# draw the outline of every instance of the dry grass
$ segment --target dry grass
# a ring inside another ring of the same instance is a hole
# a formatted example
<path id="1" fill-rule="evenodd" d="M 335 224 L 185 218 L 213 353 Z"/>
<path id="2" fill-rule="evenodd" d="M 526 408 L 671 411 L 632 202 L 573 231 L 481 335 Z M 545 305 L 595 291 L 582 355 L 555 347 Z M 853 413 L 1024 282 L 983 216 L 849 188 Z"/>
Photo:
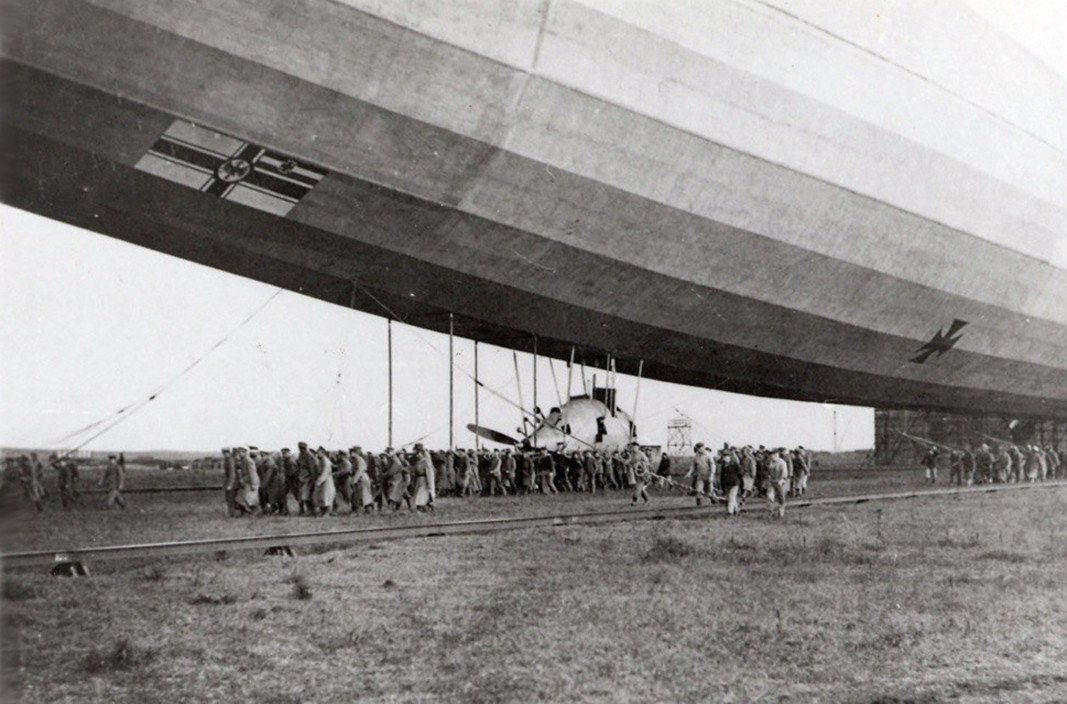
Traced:
<path id="1" fill-rule="evenodd" d="M 145 564 L 96 564 L 90 579 L 61 580 L 35 573 L 8 574 L 5 581 L 3 661 L 7 680 L 26 702 L 375 701 L 647 701 L 1038 702 L 1067 697 L 1067 489 L 804 510 L 773 522 L 760 509 L 738 519 L 649 522 L 383 543 L 290 558 L 237 554 L 220 563 L 207 556 L 169 562 L 161 579 L 148 578 Z M 105 663 L 87 677 L 88 661 Z"/>

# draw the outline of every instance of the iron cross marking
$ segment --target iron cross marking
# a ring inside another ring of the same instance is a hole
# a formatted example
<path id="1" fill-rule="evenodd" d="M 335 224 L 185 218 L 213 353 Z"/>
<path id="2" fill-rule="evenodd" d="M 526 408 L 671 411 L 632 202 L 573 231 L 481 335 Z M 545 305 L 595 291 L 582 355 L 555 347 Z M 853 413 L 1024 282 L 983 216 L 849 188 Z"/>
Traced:
<path id="1" fill-rule="evenodd" d="M 959 319 L 954 319 L 947 333 L 942 328 L 927 342 L 920 347 L 916 355 L 909 360 L 918 364 L 923 364 L 934 354 L 939 357 L 954 346 L 962 336 L 958 332 L 969 323 Z"/>

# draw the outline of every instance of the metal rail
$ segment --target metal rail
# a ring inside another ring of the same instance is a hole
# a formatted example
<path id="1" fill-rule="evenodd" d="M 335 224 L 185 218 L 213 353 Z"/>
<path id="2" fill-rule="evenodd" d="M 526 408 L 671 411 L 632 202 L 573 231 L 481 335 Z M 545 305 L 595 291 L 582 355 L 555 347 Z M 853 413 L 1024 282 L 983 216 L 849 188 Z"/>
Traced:
<path id="1" fill-rule="evenodd" d="M 360 528 L 332 531 L 295 533 L 220 539 L 207 539 L 62 550 L 23 552 L 0 554 L 0 562 L 4 569 L 46 565 L 72 560 L 89 561 L 140 558 L 154 558 L 238 550 L 266 549 L 279 546 L 291 547 L 500 532 L 510 530 L 577 525 L 593 525 L 626 521 L 692 518 L 722 513 L 721 505 L 633 509 L 632 508 L 601 512 L 498 519 L 481 519 L 430 524 L 375 528 Z M 993 493 L 997 492 L 1067 487 L 1067 481 L 996 485 L 794 500 L 787 504 L 790 509 L 918 498 Z"/>

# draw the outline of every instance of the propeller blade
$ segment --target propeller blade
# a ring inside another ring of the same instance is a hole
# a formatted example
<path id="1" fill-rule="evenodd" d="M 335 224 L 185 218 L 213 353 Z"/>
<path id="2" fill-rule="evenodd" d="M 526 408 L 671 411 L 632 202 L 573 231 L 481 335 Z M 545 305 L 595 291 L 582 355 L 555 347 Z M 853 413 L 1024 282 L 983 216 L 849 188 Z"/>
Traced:
<path id="1" fill-rule="evenodd" d="M 501 432 L 488 428 L 472 424 L 468 424 L 467 429 L 471 432 L 485 439 L 495 442 L 508 445 L 518 445 L 520 441 Z"/>

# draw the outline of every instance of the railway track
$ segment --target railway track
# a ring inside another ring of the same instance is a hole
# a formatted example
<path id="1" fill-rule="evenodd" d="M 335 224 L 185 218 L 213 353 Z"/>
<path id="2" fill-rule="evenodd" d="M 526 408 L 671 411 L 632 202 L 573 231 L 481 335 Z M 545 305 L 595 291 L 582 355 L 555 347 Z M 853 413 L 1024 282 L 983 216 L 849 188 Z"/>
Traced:
<path id="1" fill-rule="evenodd" d="M 65 561 L 93 562 L 103 560 L 168 557 L 245 550 L 264 550 L 280 546 L 300 547 L 402 539 L 490 533 L 514 530 L 579 525 L 594 525 L 627 521 L 693 518 L 722 514 L 721 504 L 698 507 L 630 508 L 610 511 L 497 519 L 482 519 L 389 527 L 277 534 L 262 536 L 149 543 L 75 549 L 20 552 L 0 554 L 0 564 L 5 569 L 50 565 Z M 872 494 L 793 500 L 787 505 L 790 510 L 812 507 L 857 504 L 872 502 L 1059 488 L 1067 487 L 1067 480 L 1034 484 L 1013 484 Z"/>

